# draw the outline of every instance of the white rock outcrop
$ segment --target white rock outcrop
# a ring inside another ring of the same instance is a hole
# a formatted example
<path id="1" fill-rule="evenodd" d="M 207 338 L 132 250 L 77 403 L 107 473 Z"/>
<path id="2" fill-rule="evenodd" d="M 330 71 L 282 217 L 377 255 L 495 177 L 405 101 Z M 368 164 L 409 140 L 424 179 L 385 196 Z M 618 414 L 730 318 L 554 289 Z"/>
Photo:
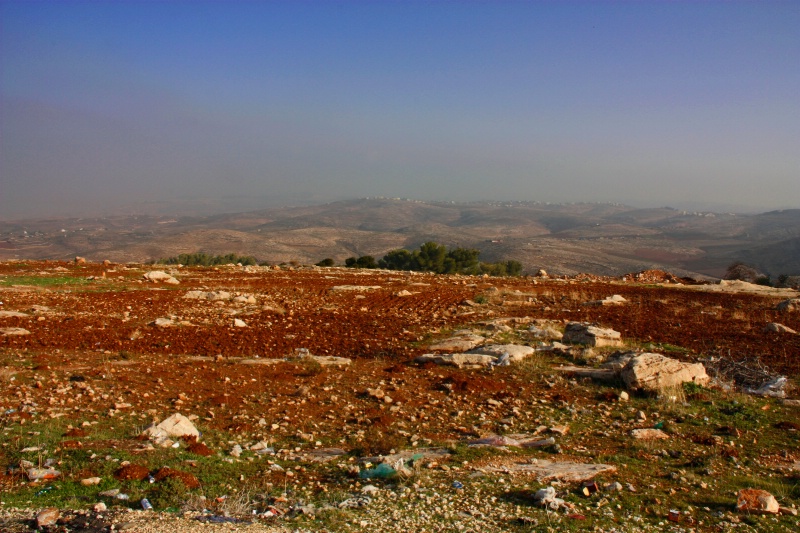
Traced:
<path id="1" fill-rule="evenodd" d="M 600 327 L 584 323 L 576 322 L 569 322 L 566 326 L 562 339 L 563 343 L 582 344 L 595 347 L 602 347 L 609 346 L 611 347 L 622 346 L 621 334 L 613 329 Z"/>
<path id="2" fill-rule="evenodd" d="M 703 365 L 699 363 L 685 363 L 656 353 L 642 353 L 632 357 L 620 371 L 620 375 L 628 388 L 633 389 L 640 389 L 650 391 L 659 391 L 679 386 L 687 382 L 695 383 L 701 385 L 708 383 L 709 377 Z"/>

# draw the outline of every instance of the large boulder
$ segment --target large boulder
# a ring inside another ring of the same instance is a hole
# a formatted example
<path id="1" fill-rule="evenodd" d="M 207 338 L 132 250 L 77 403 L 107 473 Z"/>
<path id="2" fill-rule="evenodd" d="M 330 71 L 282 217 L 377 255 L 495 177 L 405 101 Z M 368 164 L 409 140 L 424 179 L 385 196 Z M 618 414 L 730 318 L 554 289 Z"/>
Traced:
<path id="1" fill-rule="evenodd" d="M 699 363 L 687 363 L 666 357 L 660 354 L 650 353 L 642 353 L 631 358 L 622 369 L 620 374 L 627 387 L 631 389 L 640 389 L 650 391 L 659 391 L 679 386 L 684 383 L 689 382 L 702 385 L 708 383 L 709 378 L 703 365 Z"/>
<path id="2" fill-rule="evenodd" d="M 585 323 L 575 322 L 569 322 L 566 326 L 562 341 L 566 343 L 577 344 L 582 344 L 590 346 L 599 347 L 612 346 L 610 347 L 622 346 L 621 334 L 613 329 L 599 327 Z"/>
<path id="3" fill-rule="evenodd" d="M 777 514 L 780 510 L 779 504 L 773 495 L 766 491 L 758 489 L 741 489 L 737 495 L 737 503 L 736 507 L 738 512 L 765 514 Z"/>
<path id="4" fill-rule="evenodd" d="M 791 328 L 779 323 L 771 322 L 765 326 L 764 331 L 766 332 L 787 333 L 792 334 L 796 334 L 797 332 Z"/>
<path id="5" fill-rule="evenodd" d="M 199 437 L 200 433 L 191 421 L 186 417 L 179 413 L 175 413 L 157 425 L 153 425 L 146 428 L 143 434 L 154 439 L 160 439 L 166 437 L 181 437 L 186 436 L 195 437 Z"/>

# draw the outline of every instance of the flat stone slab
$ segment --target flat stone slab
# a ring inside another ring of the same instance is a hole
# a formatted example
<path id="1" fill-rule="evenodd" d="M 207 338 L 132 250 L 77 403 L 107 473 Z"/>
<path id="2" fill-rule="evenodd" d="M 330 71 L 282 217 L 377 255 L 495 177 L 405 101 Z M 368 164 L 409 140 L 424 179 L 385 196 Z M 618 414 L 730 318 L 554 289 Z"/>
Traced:
<path id="1" fill-rule="evenodd" d="M 0 334 L 7 336 L 16 336 L 29 335 L 31 332 L 23 328 L 13 327 L 8 327 L 6 328 L 0 328 Z"/>
<path id="2" fill-rule="evenodd" d="M 571 366 L 562 366 L 555 369 L 559 372 L 573 374 L 577 377 L 581 378 L 586 377 L 599 380 L 610 381 L 617 379 L 619 376 L 619 371 L 611 369 L 601 368 L 594 368 Z"/>
<path id="3" fill-rule="evenodd" d="M 452 337 L 438 342 L 429 346 L 429 349 L 437 351 L 456 352 L 463 352 L 471 350 L 484 343 L 486 339 L 480 335 L 468 334 Z"/>
<path id="4" fill-rule="evenodd" d="M 310 356 L 306 357 L 314 361 L 323 366 L 344 366 L 349 365 L 353 362 L 351 359 L 339 357 L 331 356 Z"/>
<path id="5" fill-rule="evenodd" d="M 660 429 L 643 428 L 641 429 L 635 429 L 631 431 L 631 436 L 636 439 L 641 440 L 664 440 L 669 439 L 669 435 Z"/>
<path id="6" fill-rule="evenodd" d="M 518 463 L 506 466 L 490 467 L 484 469 L 489 472 L 508 473 L 529 473 L 535 475 L 538 481 L 544 482 L 552 480 L 558 480 L 568 482 L 580 482 L 589 480 L 600 474 L 605 473 L 616 472 L 616 466 L 604 464 L 587 464 L 568 461 L 558 462 L 546 460 L 538 460 L 534 463 Z"/>
<path id="7" fill-rule="evenodd" d="M 26 317 L 30 316 L 25 313 L 20 312 L 16 311 L 0 310 L 0 318 L 15 318 L 13 317 L 20 318 Z"/>
<path id="8" fill-rule="evenodd" d="M 239 364 L 250 365 L 272 365 L 287 362 L 283 359 L 257 358 L 248 358 L 246 359 L 242 359 L 238 361 Z M 214 358 L 209 358 L 212 360 Z"/>
<path id="9" fill-rule="evenodd" d="M 477 354 L 490 355 L 495 357 L 499 357 L 507 353 L 511 362 L 518 362 L 522 361 L 527 357 L 535 353 L 535 348 L 528 346 L 512 344 L 508 344 L 502 345 L 495 344 L 489 345 L 481 346 L 469 351 L 470 354 Z"/>
<path id="10" fill-rule="evenodd" d="M 419 448 L 417 449 L 408 449 L 394 454 L 383 456 L 364 457 L 359 459 L 359 462 L 364 463 L 368 462 L 373 463 L 378 463 L 383 462 L 391 464 L 396 464 L 399 460 L 407 461 L 416 458 L 416 460 L 426 459 L 427 460 L 434 459 L 434 460 L 447 458 L 453 453 L 446 448 Z"/>
<path id="11" fill-rule="evenodd" d="M 383 286 L 373 286 L 351 285 L 340 285 L 331 287 L 330 291 L 359 291 L 374 290 L 381 289 Z"/>
<path id="12" fill-rule="evenodd" d="M 307 459 L 312 462 L 325 463 L 339 458 L 347 454 L 347 452 L 340 448 L 320 448 L 312 450 L 308 454 Z"/>
<path id="13" fill-rule="evenodd" d="M 495 357 L 489 355 L 475 354 L 456 353 L 454 354 L 424 354 L 416 358 L 415 361 L 422 364 L 430 362 L 439 365 L 455 366 L 459 368 L 470 367 L 481 367 L 486 366 L 496 361 Z"/>

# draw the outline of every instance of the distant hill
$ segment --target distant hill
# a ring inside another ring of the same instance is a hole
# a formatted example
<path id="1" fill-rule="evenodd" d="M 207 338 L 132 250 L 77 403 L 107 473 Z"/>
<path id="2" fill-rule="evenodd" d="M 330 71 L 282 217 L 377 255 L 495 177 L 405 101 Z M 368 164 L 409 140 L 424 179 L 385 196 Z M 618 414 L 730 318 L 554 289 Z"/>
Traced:
<path id="1" fill-rule="evenodd" d="M 741 260 L 776 278 L 780 274 L 800 275 L 800 209 L 776 211 L 754 215 L 689 212 L 668 208 L 642 209 L 616 204 L 552 204 L 529 202 L 488 202 L 456 203 L 370 198 L 310 206 L 274 208 L 209 216 L 176 217 L 158 216 L 126 216 L 95 218 L 45 219 L 0 222 L 0 259 L 70 259 L 79 255 L 91 260 L 132 261 L 140 262 L 199 251 L 214 254 L 237 253 L 270 263 L 295 262 L 309 265 L 329 256 L 341 264 L 347 257 L 370 254 L 378 258 L 394 248 L 415 248 L 429 239 L 450 246 L 480 248 L 482 261 L 518 259 L 530 273 L 542 268 L 552 273 L 571 274 L 582 272 L 613 276 L 654 267 L 685 275 L 720 277 L 731 262 Z"/>

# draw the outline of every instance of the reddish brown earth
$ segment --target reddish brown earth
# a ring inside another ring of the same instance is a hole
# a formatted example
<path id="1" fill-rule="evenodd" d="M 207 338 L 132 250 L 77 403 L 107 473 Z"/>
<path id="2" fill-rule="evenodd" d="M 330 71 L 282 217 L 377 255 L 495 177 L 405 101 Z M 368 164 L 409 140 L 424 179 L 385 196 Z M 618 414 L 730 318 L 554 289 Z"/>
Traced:
<path id="1" fill-rule="evenodd" d="M 314 269 L 245 271 L 241 268 L 177 269 L 180 286 L 143 281 L 148 266 L 46 263 L 0 263 L 3 310 L 26 312 L 29 316 L 0 318 L 0 326 L 26 328 L 31 335 L 0 337 L 0 350 L 18 361 L 3 371 L 19 374 L 13 394 L 0 397 L 1 409 L 18 409 L 11 419 L 29 416 L 19 404 L 31 401 L 81 422 L 90 411 L 142 418 L 142 425 L 176 410 L 204 417 L 206 426 L 237 434 L 276 436 L 282 434 L 343 435 L 348 428 L 392 428 L 403 436 L 403 414 L 409 412 L 422 438 L 451 439 L 476 432 L 471 425 L 424 414 L 445 397 L 449 383 L 465 405 L 524 393 L 529 376 L 503 372 L 477 373 L 433 366 L 409 371 L 412 358 L 426 352 L 426 342 L 445 336 L 449 331 L 501 317 L 525 317 L 594 322 L 621 332 L 624 340 L 684 348 L 669 355 L 686 359 L 711 356 L 737 358 L 757 356 L 774 371 L 794 376 L 800 373 L 800 336 L 763 332 L 765 323 L 776 321 L 800 331 L 798 314 L 782 314 L 773 309 L 783 297 L 694 291 L 680 286 L 658 286 L 586 276 L 567 280 L 451 276 L 339 269 Z M 312 353 L 353 359 L 347 371 L 301 364 L 242 364 L 242 358 L 281 359 L 304 347 Z M 187 290 L 222 291 L 256 296 L 256 305 L 184 299 Z M 362 394 L 367 387 L 381 386 L 403 413 L 387 412 L 386 406 Z M 559 384 L 546 393 L 552 401 L 574 401 L 581 391 Z M 621 306 L 588 306 L 585 302 L 620 293 L 629 303 Z M 24 277 L 71 278 L 68 284 L 41 285 L 24 278 L 26 285 L 13 282 Z M 637 277 L 649 282 L 677 280 L 664 272 L 652 271 Z M 191 325 L 152 326 L 155 319 L 172 316 Z M 71 432 L 65 447 L 81 446 L 81 432 Z M 334 290 L 341 285 L 379 287 L 359 290 Z M 245 328 L 232 327 L 234 316 L 247 322 Z M 341 409 L 351 401 L 360 409 Z"/>
<path id="2" fill-rule="evenodd" d="M 490 278 L 339 269 L 185 268 L 171 270 L 180 285 L 144 281 L 148 266 L 29 262 L 0 263 L 0 328 L 25 328 L 30 335 L 0 337 L 0 381 L 0 420 L 8 428 L 8 443 L 25 446 L 25 424 L 59 423 L 60 449 L 79 449 L 102 457 L 115 449 L 129 451 L 137 460 L 119 475 L 138 480 L 161 468 L 158 450 L 145 451 L 148 442 L 135 436 L 147 425 L 177 411 L 193 418 L 203 434 L 201 442 L 185 442 L 196 456 L 228 453 L 233 443 L 268 441 L 280 462 L 321 447 L 343 448 L 352 458 L 431 444 L 463 441 L 488 434 L 535 430 L 540 425 L 576 424 L 566 437 L 565 460 L 627 453 L 630 442 L 603 428 L 581 431 L 575 412 L 592 411 L 593 424 L 609 415 L 620 390 L 558 376 L 536 355 L 528 365 L 472 370 L 413 364 L 414 357 L 428 351 L 427 344 L 468 326 L 502 343 L 507 334 L 488 323 L 503 317 L 593 322 L 619 331 L 626 342 L 690 361 L 714 356 L 736 359 L 757 357 L 772 370 L 796 379 L 800 372 L 800 335 L 763 332 L 767 322 L 778 322 L 800 331 L 800 313 L 779 313 L 774 307 L 788 295 L 703 292 L 662 271 L 650 271 L 617 279 L 583 276 L 568 279 Z M 755 443 L 757 431 L 682 425 L 685 463 L 702 458 L 717 436 Z M 314 492 L 342 482 L 340 472 L 297 465 L 291 481 Z M 160 474 L 193 483 L 207 474 L 193 457 Z M 330 367 L 289 358 L 297 349 L 353 360 L 347 367 Z M 188 290 L 219 291 L 252 296 L 256 303 L 185 299 Z M 261 468 L 256 475 L 264 484 L 285 483 L 289 476 Z M 621 306 L 586 305 L 617 293 L 629 301 Z M 0 476 L 0 488 L 18 487 L 20 479 L 9 473 Z M 67 479 L 78 480 L 92 473 L 63 465 Z M 771 461 L 782 465 L 800 459 L 792 449 Z M 635 450 L 639 459 L 654 460 L 654 452 L 646 447 Z M 522 325 L 515 340 L 535 344 Z M 375 398 L 366 390 L 380 388 L 391 400 Z M 173 316 L 173 325 L 159 328 L 153 321 Z M 9 448 L 2 448 L 0 463 L 8 464 Z M 234 318 L 245 321 L 246 327 L 234 327 Z M 691 401 L 704 402 L 702 391 Z M 719 453 L 741 453 L 727 447 Z M 114 434 L 112 425 L 127 435 Z M 670 423 L 684 424 L 681 416 Z"/>

